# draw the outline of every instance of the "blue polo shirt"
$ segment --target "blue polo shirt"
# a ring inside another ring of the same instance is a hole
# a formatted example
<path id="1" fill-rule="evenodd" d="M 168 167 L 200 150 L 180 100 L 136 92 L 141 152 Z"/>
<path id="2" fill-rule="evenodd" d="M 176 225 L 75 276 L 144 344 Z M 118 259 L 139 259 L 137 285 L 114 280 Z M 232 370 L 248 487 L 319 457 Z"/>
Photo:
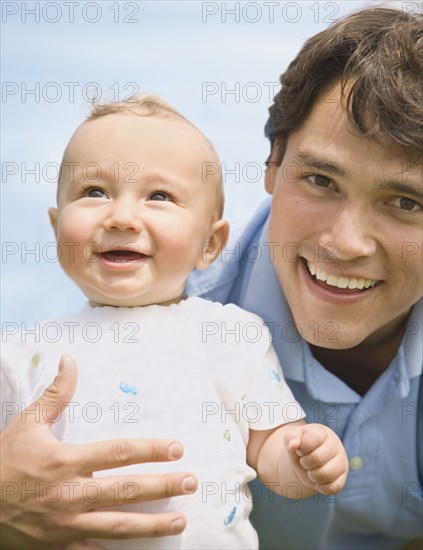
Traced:
<path id="1" fill-rule="evenodd" d="M 255 503 L 251 518 L 259 534 L 261 549 L 375 549 L 401 548 L 409 539 L 423 538 L 423 493 L 417 465 L 417 401 L 423 361 L 422 333 L 423 329 L 422 299 L 414 306 L 403 341 L 395 358 L 365 395 L 361 396 L 325 368 L 312 356 L 309 346 L 298 333 L 271 261 L 267 235 L 270 199 L 262 204 L 247 227 L 233 237 L 220 258 L 206 271 L 194 272 L 188 281 L 187 292 L 211 300 L 235 304 L 262 317 L 268 326 L 287 381 L 306 413 L 308 422 L 320 422 L 332 428 L 342 439 L 350 461 L 350 474 L 344 490 L 336 496 L 317 495 L 307 500 L 292 500 L 289 493 L 283 497 L 273 494 L 256 480 L 252 487 Z"/>

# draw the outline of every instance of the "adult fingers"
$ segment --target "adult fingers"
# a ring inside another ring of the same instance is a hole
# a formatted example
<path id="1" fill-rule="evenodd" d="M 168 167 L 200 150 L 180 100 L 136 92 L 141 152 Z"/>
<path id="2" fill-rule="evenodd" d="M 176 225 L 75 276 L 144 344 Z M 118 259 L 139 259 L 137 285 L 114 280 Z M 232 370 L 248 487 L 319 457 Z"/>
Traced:
<path id="1" fill-rule="evenodd" d="M 68 455 L 68 459 L 73 460 L 75 467 L 80 474 L 89 474 L 95 471 L 110 469 L 132 464 L 152 462 L 162 462 L 178 460 L 183 456 L 183 447 L 181 443 L 173 440 L 151 439 L 117 439 L 85 444 L 78 444 L 68 445 L 70 451 L 72 456 Z"/>
<path id="2" fill-rule="evenodd" d="M 80 511 L 96 508 L 156 500 L 194 493 L 198 487 L 197 479 L 191 474 L 186 472 L 173 474 L 158 474 L 133 476 L 98 477 L 79 482 L 79 500 L 85 504 L 78 507 Z"/>
<path id="3" fill-rule="evenodd" d="M 102 550 L 102 547 L 97 544 L 93 542 L 85 541 L 81 541 L 79 542 L 74 542 L 64 547 L 64 550 Z"/>
<path id="4" fill-rule="evenodd" d="M 78 373 L 76 364 L 73 358 L 69 355 L 63 355 L 60 360 L 58 373 L 53 382 L 46 388 L 41 396 L 11 421 L 10 425 L 13 423 L 19 423 L 24 418 L 25 422 L 21 422 L 22 428 L 27 430 L 37 426 L 51 425 L 59 418 L 74 395 L 77 384 Z"/>
<path id="5" fill-rule="evenodd" d="M 79 515 L 73 522 L 73 528 L 79 532 L 84 534 L 84 538 L 113 539 L 125 539 L 136 538 L 155 537 L 180 534 L 186 527 L 186 517 L 175 512 L 155 513 L 135 513 L 112 511 L 94 511 L 92 512 Z"/>

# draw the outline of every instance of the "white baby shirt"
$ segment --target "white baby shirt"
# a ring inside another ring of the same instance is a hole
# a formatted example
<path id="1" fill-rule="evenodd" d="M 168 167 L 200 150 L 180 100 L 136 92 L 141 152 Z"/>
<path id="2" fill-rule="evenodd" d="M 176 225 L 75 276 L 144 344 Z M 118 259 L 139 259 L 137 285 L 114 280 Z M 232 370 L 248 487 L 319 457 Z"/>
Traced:
<path id="1" fill-rule="evenodd" d="M 167 438 L 180 440 L 184 446 L 184 458 L 175 462 L 141 464 L 96 473 L 85 495 L 95 503 L 97 486 L 95 476 L 190 471 L 198 477 L 199 485 L 196 494 L 144 503 L 131 503 L 118 508 L 143 512 L 176 511 L 186 513 L 188 526 L 180 536 L 116 541 L 98 541 L 104 548 L 147 549 L 203 549 L 253 549 L 258 547 L 257 536 L 248 519 L 252 506 L 252 496 L 247 484 L 257 474 L 245 463 L 249 429 L 264 430 L 302 418 L 304 414 L 285 382 L 266 327 L 260 318 L 235 306 L 209 302 L 199 298 L 189 298 L 173 305 L 126 308 L 85 306 L 78 314 L 37 324 L 34 331 L 9 335 L 3 345 L 2 372 L 2 424 L 7 423 L 16 411 L 30 404 L 55 377 L 61 354 L 72 354 L 78 366 L 78 386 L 71 403 L 52 430 L 56 436 L 68 443 L 83 443 L 115 438 Z"/>

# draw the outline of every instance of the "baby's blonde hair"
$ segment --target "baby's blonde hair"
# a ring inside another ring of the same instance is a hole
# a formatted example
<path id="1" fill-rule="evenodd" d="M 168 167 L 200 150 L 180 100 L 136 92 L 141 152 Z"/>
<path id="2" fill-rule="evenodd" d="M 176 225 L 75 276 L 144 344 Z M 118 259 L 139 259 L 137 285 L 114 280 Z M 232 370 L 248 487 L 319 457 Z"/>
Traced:
<path id="1" fill-rule="evenodd" d="M 146 94 L 133 95 L 125 101 L 116 102 L 98 103 L 94 101 L 91 113 L 86 119 L 89 120 L 110 114 L 125 113 L 143 116 L 157 116 L 170 115 L 176 118 L 180 118 L 188 122 L 190 122 L 172 106 L 160 97 L 152 94 Z"/>

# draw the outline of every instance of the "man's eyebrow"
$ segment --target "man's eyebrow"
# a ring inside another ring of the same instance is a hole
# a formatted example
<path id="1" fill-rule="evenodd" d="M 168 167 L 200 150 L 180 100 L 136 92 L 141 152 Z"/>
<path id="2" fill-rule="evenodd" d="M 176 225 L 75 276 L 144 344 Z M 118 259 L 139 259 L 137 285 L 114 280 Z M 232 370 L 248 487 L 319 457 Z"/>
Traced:
<path id="1" fill-rule="evenodd" d="M 347 171 L 337 164 L 321 155 L 317 156 L 309 151 L 304 150 L 300 150 L 293 156 L 293 161 L 295 161 L 319 172 L 325 172 L 336 177 L 347 177 L 348 175 Z M 392 191 L 403 194 L 412 195 L 422 200 L 423 196 L 422 190 L 418 188 L 418 186 L 398 180 L 384 180 L 386 179 L 376 182 L 376 188 L 381 191 Z"/>
<path id="2" fill-rule="evenodd" d="M 338 177 L 346 177 L 348 173 L 344 169 L 334 162 L 319 155 L 319 157 L 308 151 L 300 150 L 296 152 L 293 158 L 294 163 L 296 161 L 310 168 L 314 169 L 318 172 L 325 172 L 333 176 Z"/>
<path id="3" fill-rule="evenodd" d="M 377 189 L 383 191 L 392 191 L 401 194 L 411 195 L 423 201 L 423 190 L 411 184 L 393 180 L 384 180 L 377 183 Z"/>

